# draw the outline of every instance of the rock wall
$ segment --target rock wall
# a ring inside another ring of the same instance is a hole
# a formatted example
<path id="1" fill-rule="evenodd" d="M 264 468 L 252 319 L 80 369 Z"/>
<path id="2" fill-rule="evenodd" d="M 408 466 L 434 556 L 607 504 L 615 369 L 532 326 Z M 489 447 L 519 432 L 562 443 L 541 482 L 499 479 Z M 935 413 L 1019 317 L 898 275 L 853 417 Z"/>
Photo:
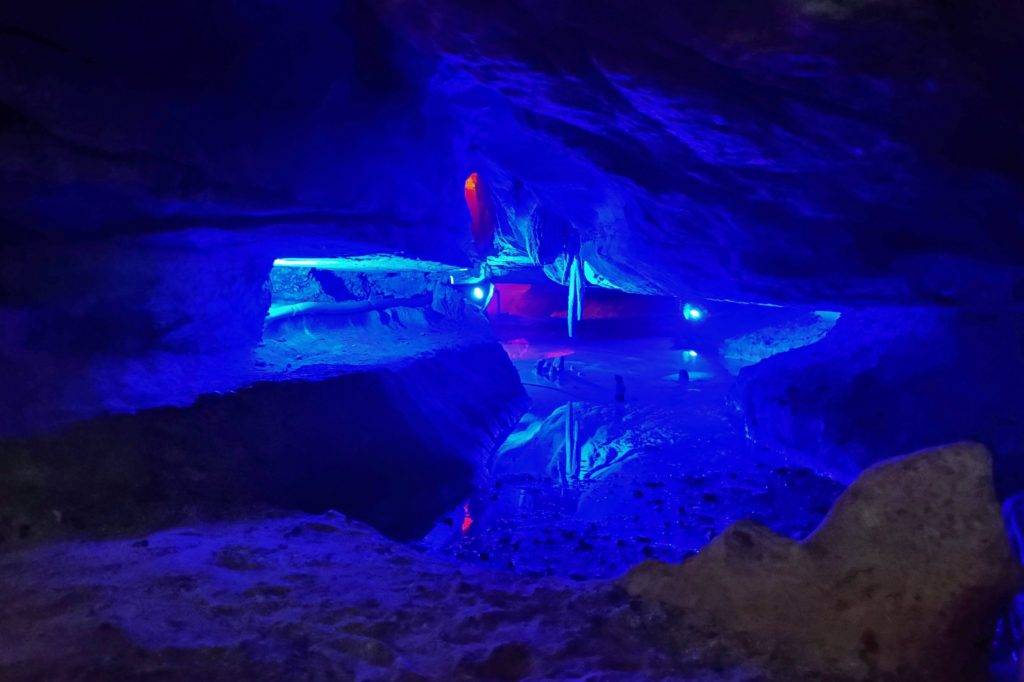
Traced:
<path id="1" fill-rule="evenodd" d="M 740 371 L 735 396 L 751 435 L 757 440 L 786 449 L 818 466 L 849 478 L 868 465 L 899 453 L 961 439 L 983 442 L 994 453 L 997 485 L 1002 494 L 1024 487 L 1024 427 L 1019 416 L 1024 408 L 1024 348 L 1020 316 L 1012 312 L 994 313 L 940 309 L 896 309 L 844 312 L 832 330 L 819 342 L 774 356 Z"/>
<path id="2" fill-rule="evenodd" d="M 315 0 L 300 7 L 185 1 L 172 8 L 141 7 L 125 1 L 85 9 L 50 0 L 38 4 L 6 7 L 0 35 L 0 174 L 0 218 L 4 223 L 0 243 L 33 244 L 65 237 L 153 234 L 195 227 L 215 227 L 245 234 L 276 224 L 282 237 L 295 237 L 325 226 L 350 239 L 371 236 L 391 248 L 414 248 L 455 256 L 461 231 L 469 229 L 461 186 L 470 169 L 460 168 L 457 119 L 431 99 L 426 84 L 433 62 L 411 52 L 402 40 L 383 28 L 367 3 Z M 408 229 L 414 224 L 431 225 L 430 231 Z"/>
<path id="3" fill-rule="evenodd" d="M 179 373 L 198 372 L 213 374 L 246 362 L 249 353 L 259 343 L 270 298 L 267 280 L 273 257 L 262 250 L 241 246 L 228 234 L 213 232 L 162 238 L 119 239 L 72 244 L 58 242 L 30 249 L 1 249 L 3 263 L 0 272 L 0 369 L 7 378 L 4 392 L 0 392 L 0 436 L 46 431 L 58 424 L 114 408 L 103 401 L 117 388 L 103 385 L 95 376 L 116 365 L 137 376 L 172 357 L 181 357 Z"/>

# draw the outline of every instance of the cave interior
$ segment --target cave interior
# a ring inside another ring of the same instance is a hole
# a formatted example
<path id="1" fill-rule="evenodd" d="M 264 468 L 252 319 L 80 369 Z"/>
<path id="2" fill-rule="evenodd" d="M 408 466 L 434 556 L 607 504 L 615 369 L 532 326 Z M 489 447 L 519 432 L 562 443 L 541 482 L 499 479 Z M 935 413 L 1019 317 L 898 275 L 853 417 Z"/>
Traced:
<path id="1" fill-rule="evenodd" d="M 171 4 L 41 0 L 0 9 L 0 678 L 9 679 L 1024 680 L 1024 285 L 1024 5 L 1011 2 L 772 0 L 768 2 L 456 0 L 185 0 Z"/>

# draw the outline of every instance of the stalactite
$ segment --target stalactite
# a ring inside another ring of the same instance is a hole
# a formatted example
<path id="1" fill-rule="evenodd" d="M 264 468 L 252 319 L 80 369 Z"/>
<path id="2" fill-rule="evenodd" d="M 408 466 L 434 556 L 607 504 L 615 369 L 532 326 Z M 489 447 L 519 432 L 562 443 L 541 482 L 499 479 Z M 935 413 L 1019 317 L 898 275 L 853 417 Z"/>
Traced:
<path id="1" fill-rule="evenodd" d="M 581 275 L 581 269 L 579 255 L 573 257 L 569 266 L 567 318 L 568 334 L 570 338 L 574 337 L 575 331 L 575 322 L 582 320 L 582 301 L 583 283 Z"/>

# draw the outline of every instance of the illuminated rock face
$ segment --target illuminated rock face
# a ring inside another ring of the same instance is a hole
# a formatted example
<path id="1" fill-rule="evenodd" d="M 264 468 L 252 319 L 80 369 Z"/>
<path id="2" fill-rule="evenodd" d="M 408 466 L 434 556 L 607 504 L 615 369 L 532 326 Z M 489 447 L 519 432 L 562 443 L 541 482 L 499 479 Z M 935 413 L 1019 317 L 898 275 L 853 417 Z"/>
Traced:
<path id="1" fill-rule="evenodd" d="M 820 342 L 744 369 L 738 394 L 755 438 L 800 452 L 819 466 L 856 472 L 880 458 L 952 438 L 978 438 L 993 450 L 1000 482 L 1010 490 L 1024 483 L 1011 464 L 1024 456 L 1018 388 L 1024 381 L 1017 328 L 998 314 L 1024 303 L 1024 89 L 1024 17 L 1014 1 L 910 2 L 610 0 L 581 4 L 546 0 L 310 0 L 299 3 L 193 0 L 165 3 L 34 1 L 5 6 L 0 24 L 0 468 L 0 501 L 10 537 L 162 525 L 264 505 L 340 508 L 398 537 L 413 537 L 471 485 L 473 460 L 507 431 L 523 397 L 518 379 L 492 339 L 448 343 L 467 330 L 415 326 L 433 313 L 461 319 L 473 301 L 437 288 L 419 309 L 371 319 L 368 328 L 409 326 L 425 343 L 386 334 L 344 351 L 386 355 L 408 341 L 416 352 L 312 376 L 286 376 L 319 356 L 289 339 L 266 359 L 258 353 L 268 303 L 267 277 L 274 259 L 387 252 L 464 266 L 488 251 L 492 227 L 502 249 L 519 249 L 562 277 L 569 253 L 589 281 L 639 294 L 790 304 L 844 313 L 840 323 Z M 770 574 L 832 586 L 814 551 L 840 547 L 837 568 L 859 569 L 852 547 L 873 560 L 875 548 L 829 540 L 827 528 L 863 528 L 838 518 L 809 543 L 797 545 L 741 525 L 678 573 L 709 571 L 708 583 L 783 612 L 793 607 Z M 964 518 L 982 529 L 915 545 L 916 510 L 892 523 L 922 566 L 966 570 L 968 583 L 938 574 L 932 605 L 952 604 L 959 585 L 979 586 L 967 623 L 984 625 L 1005 569 L 979 456 L 972 450 L 949 466 L 966 477 Z M 850 602 L 829 645 L 852 674 L 899 668 L 898 637 L 873 620 L 886 593 L 848 594 L 843 586 L 828 594 Z M 673 570 L 647 566 L 626 581 L 638 593 L 687 604 Z M 354 283 L 325 278 L 294 286 L 343 303 Z M 782 645 L 817 651 L 806 623 L 785 622 Z M 925 638 L 927 654 L 959 673 L 974 661 L 940 654 L 947 642 Z M 935 492 L 932 522 L 942 522 L 947 479 L 938 474 L 919 490 Z M 818 626 L 835 616 L 822 600 L 806 607 Z M 903 580 L 900 561 L 875 569 L 889 581 Z M 729 619 L 736 603 L 718 602 L 707 613 Z M 273 381 L 259 376 L 270 361 L 282 361 Z M 777 634 L 754 610 L 750 627 Z M 489 670 L 474 653 L 468 670 Z M 986 506 L 967 509 L 976 492 Z"/>
<path id="2" fill-rule="evenodd" d="M 649 561 L 631 570 L 621 582 L 633 596 L 678 608 L 665 635 L 683 646 L 697 636 L 714 633 L 720 646 L 773 671 L 776 679 L 802 679 L 822 675 L 846 679 L 897 679 L 962 680 L 984 679 L 984 657 L 1001 601 L 1019 585 L 1019 569 L 1010 551 L 992 484 L 991 459 L 982 446 L 957 444 L 884 462 L 865 471 L 838 500 L 820 527 L 800 544 L 751 522 L 739 522 L 711 542 L 700 554 L 678 566 Z"/>
<path id="3" fill-rule="evenodd" d="M 393 0 L 381 2 L 389 21 L 411 35 L 416 45 L 441 57 L 445 79 L 437 82 L 474 123 L 475 166 L 514 215 L 533 214 L 549 229 L 568 224 L 578 231 L 584 255 L 599 274 L 622 288 L 832 306 L 857 302 L 998 304 L 1010 300 L 1020 280 L 1024 140 L 1017 70 L 1024 48 L 1024 17 L 1019 9 L 994 1 L 953 8 L 931 3 L 825 3 L 792 1 L 763 3 L 607 2 L 581 13 L 553 2 L 475 3 Z"/>
<path id="4" fill-rule="evenodd" d="M 298 6 L 187 1 L 165 9 L 118 3 L 74 11 L 50 0 L 9 9 L 0 46 L 0 368 L 14 388 L 0 396 L 4 433 L 25 432 L 39 420 L 24 409 L 71 396 L 77 406 L 103 402 L 80 368 L 177 352 L 224 364 L 242 362 L 260 335 L 270 263 L 277 257 L 397 251 L 466 265 L 474 249 L 471 223 L 494 223 L 546 263 L 578 247 L 588 278 L 627 291 L 791 303 L 843 311 L 864 304 L 940 306 L 990 310 L 1018 305 L 1024 295 L 1022 92 L 1018 85 L 1024 26 L 1018 5 L 992 0 L 972 4 L 772 2 L 751 10 L 748 3 L 608 2 L 578 13 L 556 2 L 461 3 L 431 0 L 315 1 Z M 881 441 L 874 457 L 925 444 Z"/>
<path id="5" fill-rule="evenodd" d="M 602 280 L 626 290 L 816 304 L 826 310 L 857 302 L 1006 304 L 1020 293 L 1023 136 L 1017 65 L 1022 61 L 1024 21 L 1015 3 L 829 3 L 780 0 L 750 8 L 748 3 L 602 2 L 600 10 L 573 11 L 555 2 L 466 3 L 426 0 L 378 0 L 338 4 L 325 0 L 297 6 L 191 2 L 164 9 L 116 4 L 77 13 L 53 2 L 24 3 L 5 18 L 0 139 L 4 241 L 27 244 L 56 233 L 86 235 L 176 231 L 185 226 L 215 226 L 246 235 L 263 225 L 286 243 L 321 230 L 457 262 L 472 249 L 464 183 L 473 173 L 495 198 L 497 219 L 528 229 L 547 258 L 577 238 L 588 268 Z"/>

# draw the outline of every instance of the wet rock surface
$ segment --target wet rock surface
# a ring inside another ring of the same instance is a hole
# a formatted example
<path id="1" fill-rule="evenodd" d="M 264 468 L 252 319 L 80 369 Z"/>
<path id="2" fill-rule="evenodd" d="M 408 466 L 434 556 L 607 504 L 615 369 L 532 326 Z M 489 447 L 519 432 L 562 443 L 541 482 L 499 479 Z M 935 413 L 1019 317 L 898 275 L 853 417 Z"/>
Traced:
<path id="1" fill-rule="evenodd" d="M 749 451 L 734 448 L 736 432 L 700 415 L 710 438 L 687 451 L 723 457 L 700 476 L 680 469 L 652 481 L 635 456 L 635 443 L 653 453 L 665 443 L 658 431 L 679 413 L 630 412 L 640 391 L 629 376 L 623 428 L 603 429 L 608 409 L 581 421 L 594 447 L 575 457 L 582 470 L 525 448 L 517 454 L 548 477 L 581 471 L 581 483 L 529 530 L 550 547 L 572 542 L 577 563 L 630 527 L 628 549 L 575 577 L 607 576 L 639 556 L 678 560 L 736 517 L 768 509 L 761 519 L 794 539 L 835 492 L 834 471 L 850 478 L 880 458 L 966 437 L 993 451 L 1001 493 L 1024 487 L 1020 332 L 1005 311 L 1019 308 L 1024 292 L 1024 15 L 1019 2 L 605 0 L 590 7 L 548 0 L 311 0 L 304 3 L 9 3 L 0 16 L 0 535 L 5 549 L 64 534 L 136 531 L 221 516 L 268 505 L 319 509 L 338 506 L 399 536 L 421 533 L 411 516 L 432 517 L 464 498 L 472 481 L 468 454 L 500 439 L 521 392 L 504 358 L 497 380 L 475 361 L 448 360 L 395 383 L 433 339 L 448 343 L 465 329 L 423 323 L 431 315 L 474 317 L 456 291 L 435 289 L 419 310 L 371 310 L 355 323 L 363 336 L 288 319 L 264 337 L 268 274 L 276 258 L 401 252 L 461 266 L 495 246 L 510 260 L 563 280 L 570 252 L 592 285 L 683 299 L 759 302 L 843 311 L 843 320 L 817 344 L 744 368 L 738 398 L 760 443 L 806 459 L 735 471 Z M 778 653 L 774 659 L 736 627 L 727 638 L 717 622 L 682 628 L 665 599 L 630 601 L 605 583 L 541 588 L 540 578 L 459 578 L 461 568 L 423 557 L 339 522 L 274 519 L 133 540 L 57 545 L 1 557 L 0 603 L 14 604 L 15 618 L 2 620 L 4 672 L 15 677 L 598 677 L 819 676 L 820 663 Z M 653 577 L 695 572 L 721 555 L 741 569 L 730 584 L 790 614 L 792 607 L 760 593 L 765 566 L 794 565 L 810 582 L 823 577 L 811 547 L 829 547 L 824 531 L 800 543 L 740 524 L 679 569 L 646 567 Z M 851 678 L 900 669 L 887 628 L 859 627 L 889 595 L 908 591 L 874 591 L 838 608 L 841 639 L 833 658 Z M 946 569 L 1001 563 L 1001 549 L 977 547 L 977 565 L 954 539 L 989 536 L 953 532 L 877 544 L 932 563 L 922 572 L 937 585 Z M 959 577 L 977 583 L 967 611 L 953 610 L 918 628 L 903 622 L 918 644 L 981 629 L 998 580 L 968 571 Z M 289 283 L 297 299 L 346 301 L 376 290 L 357 279 L 306 275 Z M 735 365 L 763 358 L 782 343 L 802 343 L 819 335 L 785 328 L 759 338 L 734 336 Z M 921 508 L 956 522 L 959 504 L 936 482 L 933 496 L 892 521 L 905 530 Z M 542 413 L 546 449 L 574 433 L 553 406 Z M 588 536 L 610 504 L 629 511 L 616 530 Z M 831 576 L 834 589 L 867 590 L 875 574 Z M 812 640 L 795 614 L 778 652 Z M 935 674 L 973 673 L 944 649 L 926 655 L 948 667 Z M 338 348 L 377 368 L 336 373 Z M 747 607 L 710 601 L 700 610 L 724 621 Z M 697 333 L 678 342 L 704 359 L 718 355 Z M 800 585 L 812 622 L 831 623 Z M 511 506 L 537 483 L 505 486 Z M 550 524 L 595 509 L 596 520 Z M 921 595 L 933 606 L 958 588 Z M 470 243 L 494 229 L 499 244 Z M 467 177 L 479 199 L 467 212 Z"/>
<path id="2" fill-rule="evenodd" d="M 841 496 L 821 526 L 803 542 L 794 542 L 751 522 L 739 522 L 709 544 L 700 554 L 679 566 L 650 561 L 631 570 L 621 583 L 633 596 L 662 603 L 676 610 L 665 635 L 684 651 L 696 633 L 715 638 L 726 648 L 771 670 L 782 679 L 804 675 L 859 679 L 983 680 L 985 653 L 1000 606 L 1019 585 L 1020 572 L 1009 546 L 992 485 L 990 455 L 978 444 L 960 443 L 883 462 L 865 471 Z"/>
<path id="3" fill-rule="evenodd" d="M 433 550 L 452 557 L 530 575 L 565 575 L 576 579 L 615 578 L 640 561 L 653 558 L 674 562 L 692 554 L 738 519 L 753 519 L 790 538 L 801 539 L 815 528 L 845 486 L 828 476 L 747 440 L 742 424 L 731 419 L 727 408 L 728 378 L 704 379 L 682 387 L 670 373 L 680 352 L 670 350 L 666 341 L 602 342 L 606 355 L 581 343 L 565 363 L 566 371 L 556 382 L 536 375 L 531 360 L 516 361 L 534 403 L 514 431 L 487 464 L 488 478 L 465 504 L 446 516 L 423 542 Z M 621 371 L 630 392 L 625 405 L 613 402 L 613 374 Z"/>

